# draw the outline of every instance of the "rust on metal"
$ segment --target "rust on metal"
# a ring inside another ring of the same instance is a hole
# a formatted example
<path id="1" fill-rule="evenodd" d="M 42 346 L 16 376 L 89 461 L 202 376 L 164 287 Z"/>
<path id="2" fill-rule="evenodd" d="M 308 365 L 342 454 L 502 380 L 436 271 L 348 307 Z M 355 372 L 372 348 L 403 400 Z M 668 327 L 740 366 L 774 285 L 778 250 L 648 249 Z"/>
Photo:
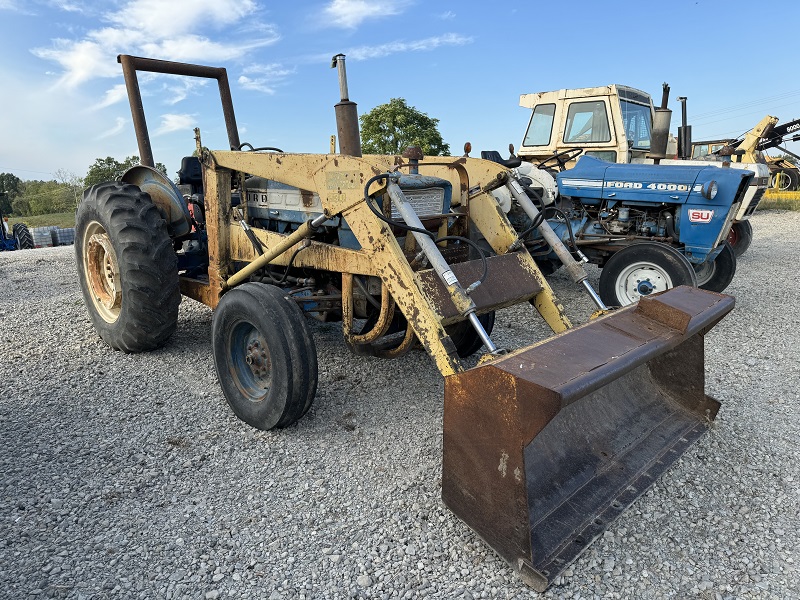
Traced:
<path id="1" fill-rule="evenodd" d="M 470 296 L 475 304 L 478 313 L 507 307 L 530 299 L 540 292 L 542 288 L 539 283 L 525 267 L 523 254 L 513 253 L 502 255 L 487 257 L 487 276 L 484 282 L 474 290 Z M 461 317 L 448 292 L 441 280 L 431 268 L 417 273 L 421 289 L 430 299 L 445 324 L 449 324 L 455 318 Z M 479 279 L 482 274 L 482 265 L 480 261 L 470 261 L 450 265 L 454 274 L 465 288 Z"/>
<path id="2" fill-rule="evenodd" d="M 179 276 L 179 282 L 181 294 L 206 305 L 213 309 L 217 307 L 221 294 L 214 292 L 208 282 L 203 280 L 181 276 Z"/>
<path id="3" fill-rule="evenodd" d="M 217 79 L 225 122 L 231 149 L 239 149 L 240 143 L 227 74 L 225 68 L 219 68 L 123 55 L 118 55 L 117 60 L 121 64 L 130 104 L 135 131 L 139 148 L 140 160 L 143 165 L 155 167 L 136 71 L 143 71 L 184 76 Z"/>
<path id="4" fill-rule="evenodd" d="M 543 590 L 597 536 L 699 437 L 716 414 L 719 404 L 704 393 L 703 333 L 733 308 L 733 298 L 690 288 L 677 288 L 654 297 L 652 307 L 630 306 L 533 346 L 445 379 L 443 498 L 446 504 L 537 589 Z M 684 329 L 674 327 L 681 306 L 687 309 Z"/>

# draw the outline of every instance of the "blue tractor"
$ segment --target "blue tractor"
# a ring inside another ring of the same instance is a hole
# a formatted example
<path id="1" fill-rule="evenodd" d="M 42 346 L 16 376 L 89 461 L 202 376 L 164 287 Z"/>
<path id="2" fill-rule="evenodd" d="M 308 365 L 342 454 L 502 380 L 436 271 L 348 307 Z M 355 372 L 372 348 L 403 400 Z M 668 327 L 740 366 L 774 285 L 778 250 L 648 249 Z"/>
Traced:
<path id="1" fill-rule="evenodd" d="M 713 291 L 722 292 L 734 277 L 737 259 L 726 238 L 753 176 L 752 172 L 715 166 L 626 164 L 612 163 L 589 156 L 581 156 L 573 169 L 556 173 L 547 170 L 547 165 L 523 162 L 513 156 L 505 161 L 494 151 L 482 153 L 481 157 L 510 166 L 526 196 L 532 200 L 541 216 L 534 217 L 514 198 L 498 197 L 510 220 L 544 272 L 551 273 L 563 264 L 544 237 L 540 227 L 543 218 L 574 255 L 602 267 L 598 293 L 607 306 L 622 306 L 637 301 L 640 297 L 681 285 L 694 285 Z"/>
<path id="2" fill-rule="evenodd" d="M 0 247 L 0 251 L 26 249 L 33 249 L 34 245 L 33 238 L 27 226 L 22 223 L 15 223 L 9 230 L 7 218 L 0 213 Z"/>

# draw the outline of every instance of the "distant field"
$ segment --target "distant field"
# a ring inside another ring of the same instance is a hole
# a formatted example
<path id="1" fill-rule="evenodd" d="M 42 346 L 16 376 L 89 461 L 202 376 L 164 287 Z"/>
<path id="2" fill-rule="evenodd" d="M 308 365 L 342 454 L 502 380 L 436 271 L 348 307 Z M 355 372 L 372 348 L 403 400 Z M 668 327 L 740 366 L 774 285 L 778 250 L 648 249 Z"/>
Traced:
<path id="1" fill-rule="evenodd" d="M 778 192 L 768 189 L 759 205 L 758 209 L 782 209 L 800 211 L 800 192 Z"/>
<path id="2" fill-rule="evenodd" d="M 12 225 L 18 222 L 25 223 L 29 228 L 33 227 L 54 226 L 64 228 L 74 227 L 75 223 L 75 214 L 72 212 L 66 212 L 64 213 L 56 213 L 41 215 L 18 217 L 10 217 L 8 222 Z"/>

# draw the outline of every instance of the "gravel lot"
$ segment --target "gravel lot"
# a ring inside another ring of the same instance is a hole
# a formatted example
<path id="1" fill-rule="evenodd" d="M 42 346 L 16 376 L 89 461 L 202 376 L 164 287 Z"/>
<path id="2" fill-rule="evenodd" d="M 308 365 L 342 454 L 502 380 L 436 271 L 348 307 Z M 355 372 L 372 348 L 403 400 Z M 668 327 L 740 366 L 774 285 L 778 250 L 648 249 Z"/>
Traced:
<path id="1" fill-rule="evenodd" d="M 226 405 L 215 376 L 210 345 L 210 310 L 186 298 L 181 305 L 178 331 L 165 348 L 149 354 L 128 355 L 108 349 L 93 330 L 79 293 L 72 247 L 0 253 L 0 547 L 0 597 L 117 598 L 480 598 L 535 598 L 506 565 L 442 504 L 440 497 L 443 384 L 427 355 L 416 351 L 395 362 L 354 356 L 345 349 L 338 324 L 313 324 L 321 371 L 316 404 L 298 425 L 278 432 L 257 432 L 236 419 Z M 727 292 L 737 296 L 737 309 L 707 336 L 707 391 L 724 404 L 710 433 L 585 552 L 542 598 L 698 598 L 703 599 L 800 598 L 800 408 L 795 248 L 800 238 L 800 213 L 769 211 L 754 216 L 755 238 Z M 530 310 L 512 309 L 498 314 L 497 339 L 523 344 L 546 334 Z M 575 322 L 587 319 L 591 303 L 558 273 L 551 282 Z"/>

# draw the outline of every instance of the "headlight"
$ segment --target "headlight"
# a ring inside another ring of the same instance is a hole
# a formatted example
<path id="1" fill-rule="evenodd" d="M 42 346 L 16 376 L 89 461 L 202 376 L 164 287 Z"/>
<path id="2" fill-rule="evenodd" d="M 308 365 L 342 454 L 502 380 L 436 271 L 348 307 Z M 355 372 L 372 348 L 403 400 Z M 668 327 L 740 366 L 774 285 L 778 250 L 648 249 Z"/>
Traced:
<path id="1" fill-rule="evenodd" d="M 709 200 L 713 200 L 717 194 L 718 190 L 718 185 L 716 181 L 713 180 L 703 184 L 701 191 L 702 196 Z"/>

